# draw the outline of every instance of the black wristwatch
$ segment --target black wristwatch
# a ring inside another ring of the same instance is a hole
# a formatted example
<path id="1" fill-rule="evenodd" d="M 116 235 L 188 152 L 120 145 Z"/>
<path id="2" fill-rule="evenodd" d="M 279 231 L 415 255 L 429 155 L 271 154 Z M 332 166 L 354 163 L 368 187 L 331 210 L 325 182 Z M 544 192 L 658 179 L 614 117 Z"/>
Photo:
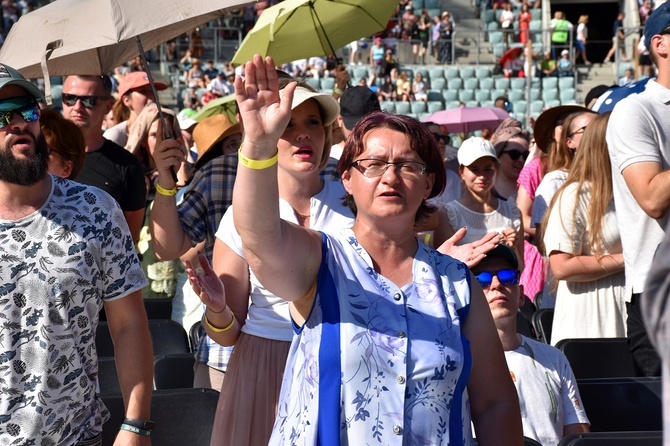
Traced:
<path id="1" fill-rule="evenodd" d="M 137 428 L 146 430 L 151 431 L 154 429 L 155 425 L 156 424 L 152 421 L 136 419 L 124 418 L 123 423 Z"/>

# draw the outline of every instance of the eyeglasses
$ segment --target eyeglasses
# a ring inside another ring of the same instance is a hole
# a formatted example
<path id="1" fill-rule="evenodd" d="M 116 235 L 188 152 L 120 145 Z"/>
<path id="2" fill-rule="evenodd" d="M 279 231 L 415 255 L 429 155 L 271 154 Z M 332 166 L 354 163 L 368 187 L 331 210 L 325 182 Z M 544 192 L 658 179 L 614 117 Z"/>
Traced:
<path id="1" fill-rule="evenodd" d="M 91 109 L 95 107 L 98 100 L 104 100 L 109 98 L 109 96 L 82 96 L 71 94 L 62 94 L 62 102 L 71 107 L 75 105 L 78 100 L 81 101 L 85 108 Z"/>
<path id="2" fill-rule="evenodd" d="M 6 128 L 12 121 L 14 113 L 18 113 L 26 123 L 38 121 L 40 116 L 40 110 L 37 101 L 30 97 L 18 97 L 14 98 L 10 98 L 6 100 L 0 101 L 0 128 Z"/>
<path id="3" fill-rule="evenodd" d="M 511 159 L 515 161 L 519 159 L 521 156 L 525 161 L 529 155 L 529 151 L 522 152 L 518 150 L 514 149 L 513 150 L 505 151 L 501 152 L 504 154 L 506 153 Z"/>
<path id="4" fill-rule="evenodd" d="M 436 133 L 432 133 L 432 134 L 437 142 L 441 141 L 447 144 L 450 142 L 450 137 L 447 135 L 443 135 Z"/>
<path id="5" fill-rule="evenodd" d="M 416 179 L 426 172 L 426 166 L 422 163 L 411 161 L 405 161 L 392 163 L 376 159 L 361 159 L 352 162 L 351 166 L 354 167 L 361 172 L 364 176 L 369 178 L 380 177 L 385 173 L 389 166 L 395 166 L 396 172 L 399 175 L 404 178 L 411 179 Z"/>
<path id="6" fill-rule="evenodd" d="M 515 285 L 519 283 L 520 274 L 518 270 L 510 269 L 504 269 L 494 272 L 483 272 L 475 275 L 475 277 L 483 289 L 490 287 L 494 276 L 496 276 L 501 284 L 509 286 L 511 285 Z"/>
<path id="7" fill-rule="evenodd" d="M 577 134 L 583 134 L 585 130 L 588 126 L 589 125 L 586 125 L 579 128 L 573 132 L 568 135 L 568 137 L 571 137 Z"/>

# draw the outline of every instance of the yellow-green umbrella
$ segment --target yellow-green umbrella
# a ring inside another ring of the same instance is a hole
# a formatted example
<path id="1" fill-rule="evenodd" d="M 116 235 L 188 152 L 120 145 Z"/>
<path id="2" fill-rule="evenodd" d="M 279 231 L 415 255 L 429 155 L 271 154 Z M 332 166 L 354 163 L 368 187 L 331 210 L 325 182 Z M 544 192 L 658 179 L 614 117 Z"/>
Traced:
<path id="1" fill-rule="evenodd" d="M 248 33 L 232 60 L 233 64 L 242 64 L 250 60 L 257 53 L 266 56 L 272 56 L 277 65 L 314 56 L 325 56 L 355 40 L 384 30 L 398 4 L 398 0 L 286 0 L 263 11 L 253 29 Z"/>
<path id="2" fill-rule="evenodd" d="M 237 123 L 236 114 L 236 98 L 234 93 L 229 95 L 211 100 L 199 111 L 192 117 L 195 121 L 199 122 L 208 117 L 219 114 L 226 114 L 232 123 Z"/>

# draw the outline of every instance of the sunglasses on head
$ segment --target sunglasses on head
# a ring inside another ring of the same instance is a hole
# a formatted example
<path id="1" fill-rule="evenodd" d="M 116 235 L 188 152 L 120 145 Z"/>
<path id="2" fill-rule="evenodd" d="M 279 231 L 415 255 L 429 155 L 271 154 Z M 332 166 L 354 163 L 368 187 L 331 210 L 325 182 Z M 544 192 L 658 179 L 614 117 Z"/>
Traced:
<path id="1" fill-rule="evenodd" d="M 104 100 L 110 98 L 107 96 L 82 96 L 71 94 L 62 94 L 62 102 L 68 106 L 74 106 L 79 99 L 86 108 L 92 109 L 96 105 L 98 100 L 100 99 Z"/>
<path id="2" fill-rule="evenodd" d="M 506 153 L 511 159 L 515 161 L 519 159 L 521 156 L 525 161 L 529 155 L 529 151 L 522 152 L 518 150 L 514 149 L 514 150 L 505 151 L 502 153 Z"/>
<path id="3" fill-rule="evenodd" d="M 510 269 L 504 269 L 494 272 L 483 272 L 476 275 L 475 276 L 477 280 L 483 289 L 490 287 L 494 276 L 497 276 L 499 282 L 503 285 L 515 285 L 519 283 L 520 274 L 518 270 Z"/>
<path id="4" fill-rule="evenodd" d="M 14 113 L 18 113 L 26 123 L 38 121 L 40 116 L 40 111 L 38 103 L 34 98 L 28 97 L 18 97 L 16 98 L 11 98 L 6 100 L 0 101 L 0 128 L 7 127 L 12 121 Z"/>

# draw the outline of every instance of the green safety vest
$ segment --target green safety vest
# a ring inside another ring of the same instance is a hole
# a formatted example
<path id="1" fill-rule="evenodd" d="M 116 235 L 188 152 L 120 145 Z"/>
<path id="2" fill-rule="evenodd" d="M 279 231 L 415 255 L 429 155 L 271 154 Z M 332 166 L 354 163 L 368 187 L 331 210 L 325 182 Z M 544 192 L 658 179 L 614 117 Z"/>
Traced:
<path id="1" fill-rule="evenodd" d="M 555 23 L 554 31 L 551 37 L 551 41 L 557 43 L 567 43 L 568 39 L 569 22 L 566 20 L 560 20 Z"/>

